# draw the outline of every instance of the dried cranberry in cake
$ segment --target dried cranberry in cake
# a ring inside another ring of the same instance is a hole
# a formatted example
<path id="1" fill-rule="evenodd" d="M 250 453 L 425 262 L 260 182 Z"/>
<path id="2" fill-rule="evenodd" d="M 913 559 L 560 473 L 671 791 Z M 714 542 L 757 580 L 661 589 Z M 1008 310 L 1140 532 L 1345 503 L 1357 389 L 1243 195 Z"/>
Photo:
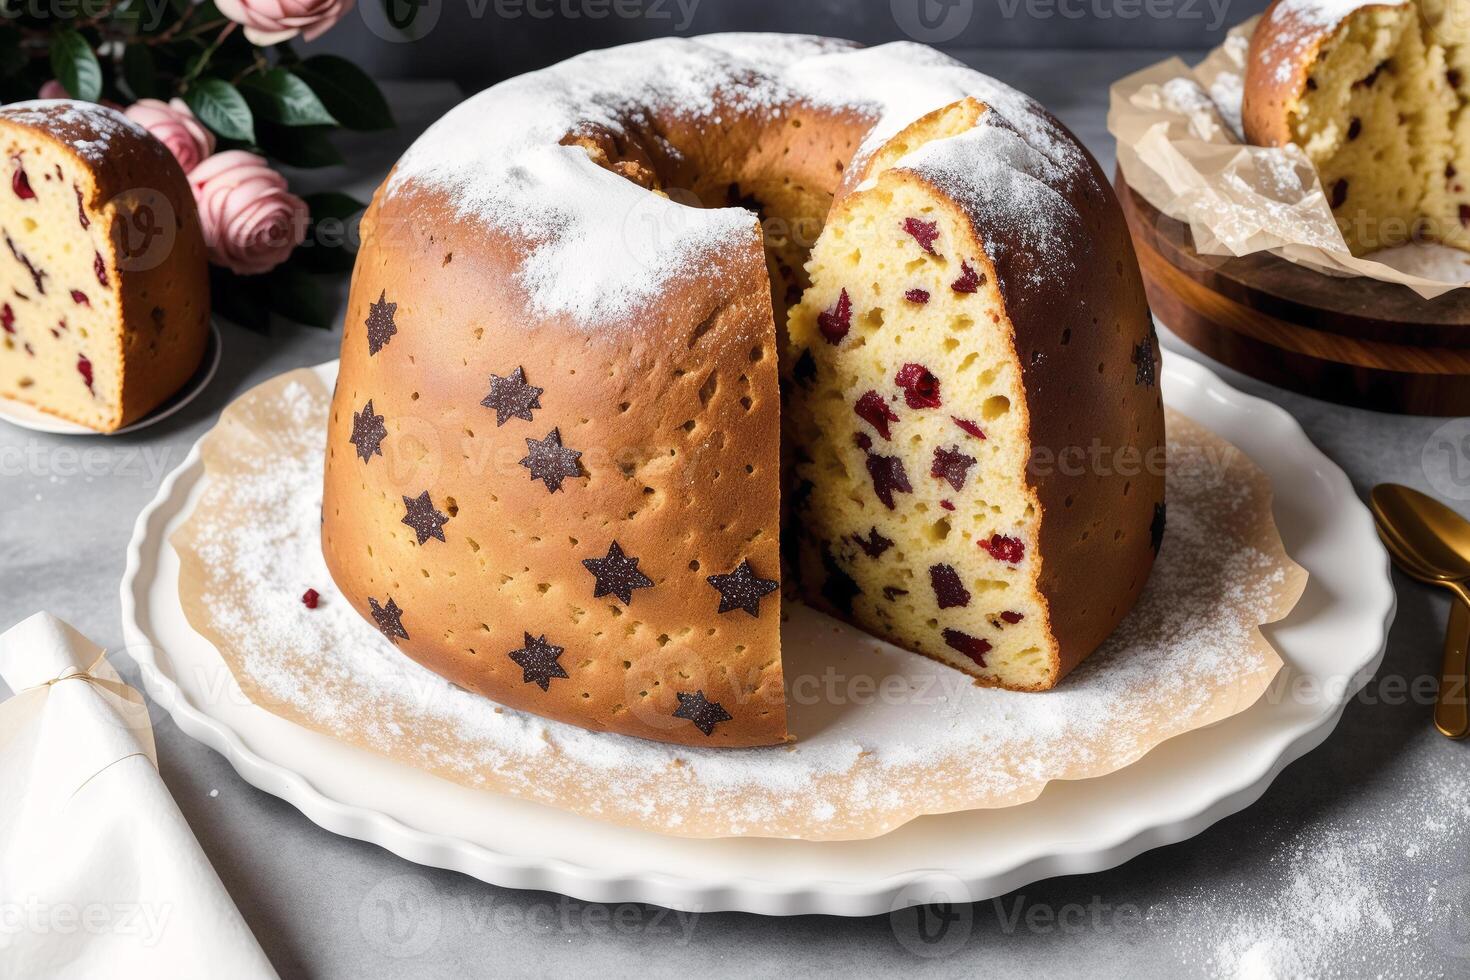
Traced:
<path id="1" fill-rule="evenodd" d="M 935 564 L 929 568 L 930 579 L 938 607 L 942 609 L 968 606 L 972 596 L 962 583 L 958 574 L 952 566 L 947 564 Z"/>
<path id="2" fill-rule="evenodd" d="M 319 593 L 314 589 L 308 588 L 302 596 L 301 601 L 308 609 L 317 609 L 319 602 Z"/>
<path id="3" fill-rule="evenodd" d="M 928 303 L 930 298 L 930 294 L 927 290 L 916 288 L 905 291 L 905 297 L 909 302 L 921 305 Z"/>
<path id="4" fill-rule="evenodd" d="M 997 560 L 1010 564 L 1018 564 L 1024 559 L 1025 551 L 1025 546 L 1023 542 L 1013 537 L 995 534 L 988 541 L 982 540 L 978 542 L 979 547 Z"/>
<path id="5" fill-rule="evenodd" d="M 981 667 L 986 668 L 985 655 L 991 651 L 992 645 L 985 639 L 976 637 L 955 629 L 946 628 L 941 632 L 946 645 L 968 657 Z"/>
<path id="6" fill-rule="evenodd" d="M 854 410 L 856 414 L 870 425 L 886 440 L 891 439 L 889 423 L 898 421 L 899 417 L 890 407 L 881 394 L 874 390 L 869 390 L 860 397 L 856 403 Z"/>
<path id="7" fill-rule="evenodd" d="M 871 437 L 863 432 L 858 432 L 854 434 L 854 444 L 860 449 L 866 452 L 871 450 L 873 443 Z"/>
<path id="8" fill-rule="evenodd" d="M 78 187 L 74 186 L 77 208 L 77 213 L 80 226 L 85 230 L 90 228 L 91 222 L 86 210 L 82 190 Z"/>
<path id="9" fill-rule="evenodd" d="M 1023 613 L 1012 611 L 1004 611 L 999 614 L 999 618 L 1004 622 L 1011 625 L 1019 624 L 1025 618 Z"/>
<path id="10" fill-rule="evenodd" d="M 952 420 L 961 430 L 974 437 L 982 440 L 986 440 L 986 434 L 977 424 L 970 420 L 952 416 Z"/>
<path id="11" fill-rule="evenodd" d="M 74 289 L 70 293 L 71 298 L 76 305 L 91 306 L 90 301 L 86 294 L 80 290 Z"/>
<path id="12" fill-rule="evenodd" d="M 963 490 L 969 469 L 977 463 L 976 459 L 959 451 L 957 445 L 948 448 L 940 447 L 935 449 L 930 473 L 933 477 L 944 480 L 956 491 Z"/>
<path id="13" fill-rule="evenodd" d="M 912 488 L 901 460 L 894 456 L 884 456 L 869 452 L 866 462 L 866 466 L 872 481 L 874 492 L 889 510 L 893 510 L 895 505 L 893 496 L 895 492 L 912 493 Z"/>
<path id="14" fill-rule="evenodd" d="M 948 511 L 956 511 L 956 506 L 950 499 L 942 499 L 939 503 L 942 508 Z"/>
<path id="15" fill-rule="evenodd" d="M 15 317 L 12 307 L 7 303 L 0 307 L 0 328 L 3 328 L 6 333 L 13 334 L 16 332 L 14 327 Z"/>
<path id="16" fill-rule="evenodd" d="M 845 288 L 839 291 L 838 299 L 832 308 L 818 313 L 817 318 L 818 328 L 825 339 L 832 345 L 839 344 L 849 332 L 851 327 L 852 311 L 850 298 Z"/>
<path id="17" fill-rule="evenodd" d="M 961 262 L 961 275 L 951 283 L 951 290 L 956 293 L 967 294 L 974 294 L 983 283 L 983 279 L 968 262 Z"/>
<path id="18" fill-rule="evenodd" d="M 12 177 L 12 189 L 16 197 L 22 200 L 34 200 L 36 195 L 30 184 L 29 179 L 19 157 L 14 159 L 15 167 Z"/>
<path id="19" fill-rule="evenodd" d="M 939 379 L 923 365 L 907 362 L 896 374 L 895 383 L 904 390 L 906 405 L 914 409 L 935 408 L 941 405 Z"/>
<path id="20" fill-rule="evenodd" d="M 925 221 L 912 217 L 907 217 L 903 223 L 903 229 L 908 234 L 930 255 L 938 255 L 933 246 L 939 236 L 938 221 Z"/>
<path id="21" fill-rule="evenodd" d="M 105 262 L 100 252 L 96 252 L 93 266 L 96 277 L 100 285 L 107 288 L 109 285 L 109 278 Z"/>
<path id="22" fill-rule="evenodd" d="M 883 536 L 873 527 L 866 538 L 859 534 L 854 533 L 850 536 L 859 546 L 867 556 L 874 559 L 878 558 L 894 544 L 892 540 Z"/>
<path id="23" fill-rule="evenodd" d="M 95 393 L 93 367 L 91 361 L 84 355 L 79 355 L 76 368 L 83 379 L 89 392 Z"/>

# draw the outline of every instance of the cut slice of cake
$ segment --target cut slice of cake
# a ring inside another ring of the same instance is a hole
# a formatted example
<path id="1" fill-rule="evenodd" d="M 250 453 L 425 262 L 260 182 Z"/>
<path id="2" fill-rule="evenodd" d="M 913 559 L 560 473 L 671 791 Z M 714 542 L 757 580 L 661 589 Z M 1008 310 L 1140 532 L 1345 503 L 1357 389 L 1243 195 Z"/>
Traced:
<path id="1" fill-rule="evenodd" d="M 795 537 L 799 575 L 808 599 L 880 636 L 975 675 L 981 682 L 1029 691 L 1050 688 L 1110 632 L 1143 587 L 1155 550 L 1151 535 L 1162 533 L 1162 453 L 1145 462 L 1142 451 L 1163 438 L 1155 376 L 1156 340 L 1133 278 L 1128 242 L 1083 225 L 1061 178 L 1067 172 L 976 99 L 966 99 L 919 120 L 874 155 L 861 183 L 835 206 L 807 265 L 813 284 L 791 313 L 786 430 L 795 460 L 795 513 L 787 533 Z M 1036 262 L 1075 268 L 1074 294 L 1065 297 L 1034 289 Z M 1114 578 L 1098 607 L 1089 607 L 1087 579 L 1101 574 Z M 1117 398 L 1104 414 L 1093 401 L 1107 391 Z M 1110 282 L 1082 262 L 1119 270 Z"/>
<path id="2" fill-rule="evenodd" d="M 207 338 L 209 309 L 206 255 L 192 196 L 180 167 L 163 144 L 116 112 L 90 103 L 46 101 L 0 107 L 0 237 L 0 394 L 100 431 L 112 431 L 144 415 L 180 388 L 197 369 Z"/>

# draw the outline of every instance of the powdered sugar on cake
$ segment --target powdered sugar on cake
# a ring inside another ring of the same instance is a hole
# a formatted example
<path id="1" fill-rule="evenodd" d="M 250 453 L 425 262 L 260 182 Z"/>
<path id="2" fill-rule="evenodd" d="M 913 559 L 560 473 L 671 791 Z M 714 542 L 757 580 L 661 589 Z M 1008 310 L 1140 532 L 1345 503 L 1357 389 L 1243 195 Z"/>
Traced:
<path id="1" fill-rule="evenodd" d="M 1100 774 L 1127 764 L 1158 742 L 1219 714 L 1220 700 L 1238 697 L 1243 677 L 1263 688 L 1276 664 L 1254 631 L 1282 602 L 1283 565 L 1226 528 L 1234 515 L 1263 512 L 1261 486 L 1241 477 L 1228 446 L 1210 441 L 1171 442 L 1169 532 L 1149 589 L 1113 638 L 1052 693 L 1029 694 L 977 687 L 957 671 L 880 642 L 792 602 L 782 637 L 794 745 L 752 749 L 689 748 L 585 730 L 505 709 L 418 666 L 375 631 L 336 590 L 322 558 L 319 529 L 326 392 L 308 378 L 245 397 L 248 418 L 272 420 L 269 432 L 220 431 L 231 473 L 211 469 L 205 493 L 177 544 L 201 558 L 200 620 L 258 703 L 324 731 L 464 783 L 674 833 L 826 837 L 861 836 L 927 813 L 1029 800 L 1051 779 Z M 307 588 L 321 593 L 315 609 L 300 601 Z"/>
<path id="2" fill-rule="evenodd" d="M 132 136 L 147 135 L 146 131 L 120 112 L 98 104 L 65 100 L 33 100 L 5 105 L 0 110 L 7 118 L 24 125 L 74 126 L 85 131 L 95 132 L 96 138 L 72 140 L 69 144 L 88 163 L 99 165 L 108 159 L 112 137 L 126 133 Z"/>
<path id="3" fill-rule="evenodd" d="M 729 34 L 689 39 L 660 39 L 587 54 L 495 86 L 452 110 L 409 149 L 390 179 L 389 194 L 426 188 L 443 194 L 456 210 L 518 240 L 525 250 L 517 278 L 537 313 L 562 314 L 586 329 L 636 321 L 636 313 L 679 276 L 718 273 L 721 253 L 760 242 L 756 215 L 739 208 L 698 208 L 658 195 L 598 166 L 581 147 L 562 145 L 567 136 L 595 128 L 623 134 L 653 106 L 717 128 L 752 113 L 778 119 L 790 104 L 863 114 L 872 122 L 853 163 L 855 167 L 905 126 L 928 113 L 970 95 L 983 101 L 1012 125 L 1035 154 L 1007 156 L 1005 164 L 977 155 L 986 142 L 942 140 L 903 165 L 942 173 L 963 205 L 985 215 L 1000 238 L 1019 227 L 1025 239 L 1044 243 L 1051 228 L 1063 231 L 1077 218 L 1062 193 L 1051 194 L 1053 208 L 1031 208 L 1024 197 L 1014 211 L 998 205 L 997 189 L 1019 187 L 1028 176 L 1061 192 L 1081 181 L 1097 183 L 1084 153 L 1036 103 L 1014 90 L 922 45 L 904 42 L 866 49 L 815 37 Z M 985 179 L 955 181 L 953 176 L 976 165 L 987 171 Z M 1026 167 L 1041 160 L 1047 167 L 1004 176 L 1001 167 Z"/>

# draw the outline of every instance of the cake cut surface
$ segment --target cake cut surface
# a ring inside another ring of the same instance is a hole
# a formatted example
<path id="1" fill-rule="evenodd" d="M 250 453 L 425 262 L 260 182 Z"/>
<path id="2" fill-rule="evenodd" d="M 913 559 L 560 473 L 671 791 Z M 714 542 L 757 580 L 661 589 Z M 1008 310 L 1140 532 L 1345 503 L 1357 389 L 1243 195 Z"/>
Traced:
<path id="1" fill-rule="evenodd" d="M 175 392 L 195 371 L 203 354 L 209 309 L 204 248 L 193 201 L 179 166 L 164 145 L 114 111 L 91 104 L 51 100 L 0 107 L 0 162 L 7 175 L 0 191 L 0 226 L 4 247 L 0 263 L 0 394 L 106 433 L 137 419 Z"/>
<path id="2" fill-rule="evenodd" d="M 1351 251 L 1355 256 L 1416 241 L 1433 241 L 1470 251 L 1470 194 L 1464 174 L 1470 167 L 1470 33 L 1470 4 L 1462 0 L 1275 0 L 1252 36 L 1242 109 L 1246 138 L 1259 145 L 1299 144 L 1317 168 L 1323 190 Z"/>
<path id="3" fill-rule="evenodd" d="M 365 217 L 329 434 L 323 517 L 323 551 L 339 588 L 369 620 L 392 603 L 397 649 L 464 687 L 511 706 L 595 729 L 698 745 L 760 745 L 786 738 L 780 631 L 783 591 L 989 683 L 1035 690 L 1052 686 L 1106 637 L 1140 594 L 1156 551 L 1152 530 L 1163 511 L 1163 422 L 1151 323 L 1123 217 L 1094 160 L 1034 101 L 925 47 L 908 43 L 865 49 L 821 38 L 725 35 L 639 44 L 593 53 L 497 86 L 456 108 L 406 153 Z M 1096 446 L 1103 462 L 1034 466 Z"/>

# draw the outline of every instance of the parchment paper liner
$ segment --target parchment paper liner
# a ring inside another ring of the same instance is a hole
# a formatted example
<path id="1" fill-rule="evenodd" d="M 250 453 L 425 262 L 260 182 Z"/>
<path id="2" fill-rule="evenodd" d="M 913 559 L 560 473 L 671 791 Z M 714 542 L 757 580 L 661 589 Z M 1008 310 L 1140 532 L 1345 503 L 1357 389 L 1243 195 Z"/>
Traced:
<path id="1" fill-rule="evenodd" d="M 329 393 L 311 371 L 295 371 L 267 382 L 232 402 L 201 447 L 207 479 L 197 506 L 171 540 L 181 558 L 180 599 L 191 625 L 214 644 L 250 701 L 296 723 L 467 785 L 500 791 L 646 830 L 693 837 L 760 836 L 826 840 L 873 838 L 923 814 L 1016 805 L 1034 799 L 1051 779 L 1085 779 L 1126 767 L 1165 739 L 1220 721 L 1248 707 L 1265 691 L 1282 663 L 1256 626 L 1285 617 L 1303 593 L 1307 574 L 1286 556 L 1271 515 L 1269 480 L 1244 454 L 1185 417 L 1171 412 L 1170 531 L 1144 600 L 1112 641 L 1051 693 L 1020 694 L 977 687 L 957 672 L 884 644 L 798 605 L 787 603 L 783 643 L 795 744 L 759 749 L 690 749 L 577 729 L 504 709 L 438 679 L 397 652 L 347 605 L 327 576 L 319 549 L 320 463 Z M 319 609 L 307 610 L 299 598 L 308 585 L 322 593 Z"/>
<path id="2" fill-rule="evenodd" d="M 1231 29 L 1225 42 L 1192 69 L 1176 56 L 1126 77 L 1111 85 L 1108 129 L 1116 139 L 1118 164 L 1129 186 L 1159 211 L 1190 226 L 1196 251 L 1203 255 L 1239 256 L 1262 250 L 1330 275 L 1364 277 L 1405 285 L 1428 300 L 1468 284 L 1470 269 L 1465 253 L 1436 244 L 1407 244 L 1360 259 L 1349 252 L 1310 160 L 1298 146 L 1261 147 L 1245 144 L 1240 128 L 1239 97 L 1249 41 L 1258 16 Z"/>

